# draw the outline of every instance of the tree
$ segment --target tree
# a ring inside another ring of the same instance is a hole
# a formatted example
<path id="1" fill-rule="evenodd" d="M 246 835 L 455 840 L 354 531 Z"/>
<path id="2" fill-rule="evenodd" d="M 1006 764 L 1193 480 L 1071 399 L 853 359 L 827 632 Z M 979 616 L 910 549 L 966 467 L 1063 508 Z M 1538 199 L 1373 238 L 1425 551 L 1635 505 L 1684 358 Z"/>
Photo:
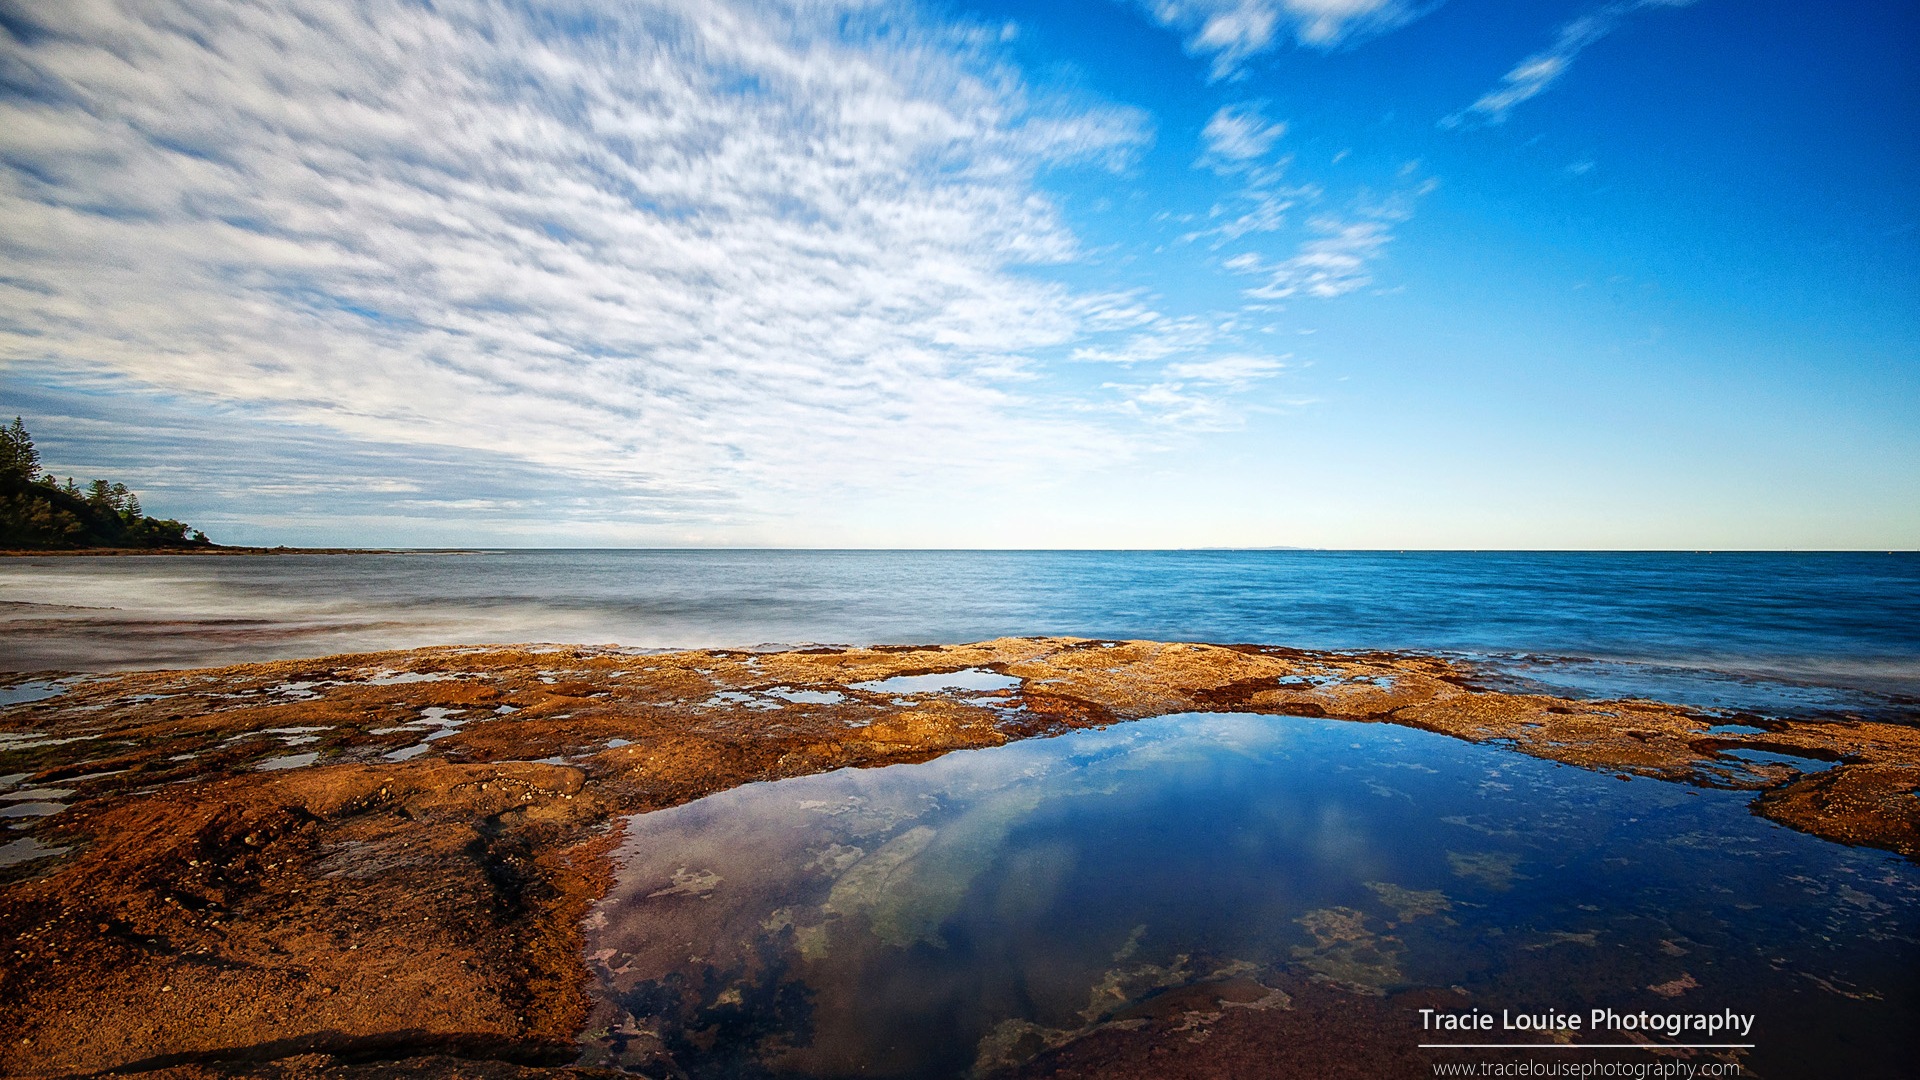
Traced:
<path id="1" fill-rule="evenodd" d="M 51 475 L 41 475 L 39 457 L 20 417 L 9 427 L 0 427 L 0 549 L 48 549 L 102 547 L 162 548 L 211 545 L 201 532 L 188 539 L 189 527 L 180 521 L 147 517 L 137 495 L 124 484 L 98 478 L 82 489 L 70 476 L 62 483 Z"/>
<path id="2" fill-rule="evenodd" d="M 30 482 L 36 478 L 39 472 L 39 457 L 29 434 L 24 428 L 22 419 L 17 416 L 11 426 L 0 430 L 0 477 L 14 478 Z"/>
<path id="3" fill-rule="evenodd" d="M 72 513 L 24 491 L 16 494 L 0 495 L 0 547 L 17 548 L 78 547 L 89 543 L 89 533 L 86 523 Z"/>

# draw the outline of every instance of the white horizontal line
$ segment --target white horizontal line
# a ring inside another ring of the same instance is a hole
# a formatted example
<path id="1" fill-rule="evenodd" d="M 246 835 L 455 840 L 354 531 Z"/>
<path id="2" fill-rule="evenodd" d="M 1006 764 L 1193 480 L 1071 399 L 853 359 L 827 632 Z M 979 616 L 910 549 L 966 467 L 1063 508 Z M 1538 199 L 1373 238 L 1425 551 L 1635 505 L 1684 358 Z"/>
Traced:
<path id="1" fill-rule="evenodd" d="M 1625 1048 L 1658 1050 L 1665 1049 L 1719 1049 L 1754 1048 L 1756 1044 L 1682 1044 L 1636 1043 L 1600 1044 L 1586 1043 L 1550 1043 L 1546 1044 L 1418 1044 L 1420 1048 L 1465 1049 L 1580 1049 Z"/>

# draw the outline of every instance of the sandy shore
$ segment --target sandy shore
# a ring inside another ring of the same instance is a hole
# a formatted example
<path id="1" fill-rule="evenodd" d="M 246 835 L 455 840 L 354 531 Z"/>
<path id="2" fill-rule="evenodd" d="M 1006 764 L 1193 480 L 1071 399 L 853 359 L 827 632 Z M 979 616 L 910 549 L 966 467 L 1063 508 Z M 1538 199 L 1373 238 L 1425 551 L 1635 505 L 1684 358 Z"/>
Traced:
<path id="1" fill-rule="evenodd" d="M 576 646 L 443 648 L 70 680 L 55 697 L 0 708 L 0 782 L 37 809 L 7 836 L 0 899 L 0 1074 L 39 1077 L 137 1068 L 169 1075 L 553 1075 L 567 1072 L 588 1007 L 579 920 L 610 880 L 607 859 L 624 815 L 683 803 L 736 785 L 842 768 L 927 760 L 945 752 L 1180 711 L 1243 711 L 1401 724 L 1620 775 L 1755 791 L 1754 812 L 1817 836 L 1920 856 L 1920 730 L 1897 724 L 1717 717 L 1648 701 L 1583 701 L 1489 690 L 1462 664 L 1403 654 L 1317 654 L 1277 648 L 1039 638 L 940 647 L 636 654 Z M 1381 1002 L 1300 985 L 1299 1008 L 1230 1010 L 1247 1046 L 1314 1047 L 1282 1030 L 1386 1030 L 1405 1018 Z M 1023 680 L 996 699 L 928 692 L 908 706 L 853 685 L 870 679 L 982 667 Z M 1113 1047 L 1088 1045 L 1056 1062 L 1063 1075 L 1116 1067 Z M 1742 749 L 1837 765 L 1819 772 L 1728 756 Z M 1338 1059 L 1366 1074 L 1369 1059 L 1348 1049 Z"/>

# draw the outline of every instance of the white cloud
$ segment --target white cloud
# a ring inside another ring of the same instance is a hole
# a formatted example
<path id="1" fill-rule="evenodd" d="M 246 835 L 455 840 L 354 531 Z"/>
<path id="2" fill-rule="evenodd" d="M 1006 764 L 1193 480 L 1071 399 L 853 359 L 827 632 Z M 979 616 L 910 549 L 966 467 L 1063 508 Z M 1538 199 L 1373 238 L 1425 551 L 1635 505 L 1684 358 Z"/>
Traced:
<path id="1" fill-rule="evenodd" d="M 1286 215 L 1301 199 L 1317 197 L 1319 190 L 1311 186 L 1283 186 L 1292 159 L 1265 160 L 1286 130 L 1286 123 L 1268 120 L 1258 102 L 1225 106 L 1215 112 L 1201 132 L 1205 149 L 1195 165 L 1239 181 L 1237 190 L 1209 208 L 1206 226 L 1181 235 L 1182 244 L 1210 238 L 1215 248 L 1250 234 L 1276 232 L 1286 224 Z"/>
<path id="2" fill-rule="evenodd" d="M 1133 296 L 1123 305 L 1128 317 L 1110 323 L 1106 341 L 1074 348 L 1069 359 L 1087 363 L 1109 364 L 1128 369 L 1128 377 L 1101 383 L 1101 388 L 1114 396 L 1107 404 L 1087 402 L 1082 408 L 1128 416 L 1168 430 L 1213 431 L 1236 428 L 1253 404 L 1243 398 L 1256 384 L 1282 373 L 1287 357 L 1270 357 L 1249 349 L 1249 331 L 1270 328 L 1252 325 L 1239 314 L 1217 313 L 1207 316 L 1167 316 L 1146 306 L 1143 297 Z"/>
<path id="3" fill-rule="evenodd" d="M 1269 186 L 1278 179 L 1277 173 L 1251 181 L 1210 208 L 1207 217 L 1209 226 L 1180 235 L 1180 242 L 1187 243 L 1205 239 L 1215 249 L 1250 235 L 1279 232 L 1288 222 L 1288 213 L 1301 202 L 1319 198 L 1322 193 L 1319 188 L 1309 185 L 1286 187 Z"/>
<path id="4" fill-rule="evenodd" d="M 1205 431 L 1227 430 L 1241 425 L 1250 406 L 1244 395 L 1257 383 L 1280 375 L 1286 368 L 1285 359 L 1255 354 L 1229 354 L 1167 364 L 1153 382 L 1109 383 L 1105 386 L 1121 395 L 1120 410 L 1164 427 Z"/>
<path id="5" fill-rule="evenodd" d="M 1142 5 L 1161 25 L 1181 31 L 1189 54 L 1210 58 L 1214 78 L 1234 76 L 1248 58 L 1269 51 L 1286 36 L 1304 46 L 1327 49 L 1347 41 L 1392 29 L 1424 13 L 1403 0 L 1141 0 Z"/>
<path id="6" fill-rule="evenodd" d="M 1257 339 L 1274 328 L 1263 320 L 1250 320 L 1242 312 L 1216 312 L 1203 316 L 1170 316 L 1153 309 L 1142 294 L 1108 297 L 1109 309 L 1125 314 L 1108 322 L 1105 333 L 1094 335 L 1094 343 L 1074 348 L 1069 359 L 1090 364 L 1112 365 L 1125 371 L 1099 386 L 1111 396 L 1106 402 L 1087 400 L 1077 406 L 1087 411 L 1117 415 L 1145 423 L 1170 434 L 1222 431 L 1240 427 L 1248 413 L 1269 408 L 1268 395 L 1252 396 L 1256 385 L 1282 374 L 1291 355 L 1272 356 L 1260 351 Z M 1135 431 L 1135 447 L 1170 448 L 1174 443 L 1159 444 Z"/>
<path id="7" fill-rule="evenodd" d="M 1169 364 L 1165 369 L 1165 374 L 1173 379 L 1214 384 L 1244 386 L 1256 380 L 1271 377 L 1286 367 L 1281 359 L 1255 355 L 1230 355 L 1206 360 Z"/>
<path id="8" fill-rule="evenodd" d="M 941 31 L 887 4 L 555 0 L 530 6 L 480 0 L 267 6 L 223 0 L 121 6 L 108 0 L 43 0 L 15 10 L 35 30 L 0 40 L 12 95 L 0 97 L 0 357 L 16 371 L 108 378 L 259 412 L 373 444 L 492 456 L 692 505 L 808 497 L 827 487 L 885 489 L 963 461 L 973 470 L 1037 468 L 1112 451 L 1121 440 L 1086 420 L 1022 402 L 1015 391 L 1033 353 L 1076 341 L 1099 306 L 1024 269 L 1079 257 L 1075 241 L 1034 181 L 1051 163 L 1122 163 L 1149 138 L 1144 118 L 1125 109 L 1041 97 L 994 56 L 999 35 Z"/>
<path id="9" fill-rule="evenodd" d="M 1075 304 L 1075 312 L 1079 319 L 1082 329 L 1088 332 L 1103 332 L 1135 329 L 1155 324 L 1166 317 L 1153 308 L 1145 290 L 1137 288 L 1119 292 L 1089 294 L 1078 299 Z"/>
<path id="10" fill-rule="evenodd" d="M 1258 102 L 1225 106 L 1216 111 L 1201 132 L 1206 151 L 1199 164 L 1220 167 L 1236 166 L 1269 153 L 1273 145 L 1286 131 L 1286 123 L 1269 121 L 1263 114 Z"/>
<path id="11" fill-rule="evenodd" d="M 1089 345 L 1075 348 L 1069 357 L 1076 361 L 1133 364 L 1157 361 L 1207 348 L 1223 338 L 1223 329 L 1212 320 L 1195 317 L 1171 318 L 1157 315 L 1149 323 L 1117 345 Z"/>
<path id="12" fill-rule="evenodd" d="M 1504 123 L 1513 108 L 1547 90 L 1569 70 L 1574 59 L 1589 46 L 1608 35 L 1630 14 L 1646 8 L 1690 6 L 1696 0 L 1616 0 L 1561 26 L 1549 47 L 1522 60 L 1502 78 L 1501 83 L 1464 109 L 1441 119 L 1442 127 Z"/>
<path id="13" fill-rule="evenodd" d="M 1307 222 L 1308 235 L 1296 243 L 1288 256 L 1271 259 L 1251 250 L 1225 259 L 1221 265 L 1229 271 L 1265 279 L 1263 283 L 1243 291 L 1253 301 L 1272 302 L 1303 296 L 1329 300 L 1372 284 L 1372 265 L 1383 256 L 1397 225 L 1411 219 L 1418 201 L 1438 188 L 1438 180 L 1422 176 L 1419 161 L 1405 163 L 1397 172 L 1405 187 L 1379 199 L 1358 199 L 1345 214 L 1320 214 Z"/>
<path id="14" fill-rule="evenodd" d="M 1371 284 L 1370 266 L 1383 252 L 1392 235 L 1388 223 L 1377 219 L 1347 220 L 1320 218 L 1311 223 L 1316 235 L 1302 242 L 1292 256 L 1272 263 L 1252 254 L 1239 255 L 1223 263 L 1230 270 L 1267 279 L 1265 283 L 1245 290 L 1248 296 L 1263 300 L 1281 300 L 1303 295 L 1324 299 L 1340 296 Z"/>

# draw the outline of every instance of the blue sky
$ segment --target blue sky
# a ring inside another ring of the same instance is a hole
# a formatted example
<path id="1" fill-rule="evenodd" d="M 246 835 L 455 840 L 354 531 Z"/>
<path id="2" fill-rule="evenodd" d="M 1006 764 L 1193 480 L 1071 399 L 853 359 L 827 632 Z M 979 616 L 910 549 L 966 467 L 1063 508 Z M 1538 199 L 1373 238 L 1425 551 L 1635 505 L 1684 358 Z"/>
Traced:
<path id="1" fill-rule="evenodd" d="M 145 4 L 29 0 L 0 10 L 0 401 L 25 417 L 57 474 L 124 478 L 148 505 L 232 542 L 315 544 L 1915 548 L 1920 535 L 1920 7 L 1700 1 L 1096 0 L 1080 3 L 375 0 L 271 6 L 214 0 Z"/>

